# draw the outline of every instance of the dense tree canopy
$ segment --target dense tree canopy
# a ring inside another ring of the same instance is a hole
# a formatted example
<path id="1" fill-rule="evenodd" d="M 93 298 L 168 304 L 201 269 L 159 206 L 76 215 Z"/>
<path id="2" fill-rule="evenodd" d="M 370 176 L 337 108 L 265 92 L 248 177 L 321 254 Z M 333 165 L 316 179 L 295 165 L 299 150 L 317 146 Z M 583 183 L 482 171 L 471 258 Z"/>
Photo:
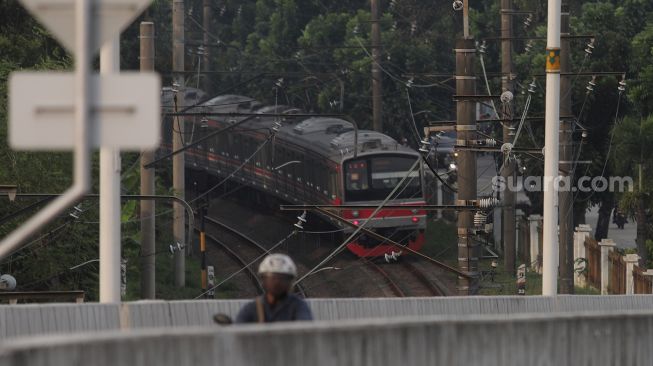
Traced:
<path id="1" fill-rule="evenodd" d="M 231 92 L 252 96 L 268 103 L 279 102 L 322 113 L 340 111 L 355 118 L 361 127 L 371 126 L 371 53 L 369 1 L 277 0 L 211 0 L 212 21 L 210 25 L 210 69 L 219 72 L 207 75 L 210 95 L 239 86 Z M 622 96 L 617 89 L 620 77 L 599 77 L 593 93 L 587 93 L 588 76 L 573 77 L 573 110 L 578 122 L 590 131 L 580 153 L 580 160 L 591 160 L 592 164 L 577 167 L 575 176 L 620 174 L 636 176 L 636 166 L 621 163 L 638 160 L 641 151 L 626 148 L 632 136 L 620 132 L 620 128 L 651 119 L 653 112 L 653 2 L 645 0 L 598 0 L 594 1 L 570 1 L 572 33 L 592 35 L 596 42 L 592 56 L 583 52 L 589 39 L 573 39 L 572 44 L 572 72 L 624 71 L 629 85 Z M 406 137 L 414 145 L 409 107 L 411 102 L 418 129 L 428 121 L 454 119 L 456 110 L 453 101 L 454 40 L 461 34 L 461 14 L 452 10 L 450 3 L 416 0 L 390 0 L 381 2 L 384 131 L 397 138 Z M 20 283 L 45 284 L 49 287 L 96 289 L 92 266 L 85 276 L 51 277 L 60 271 L 97 256 L 97 225 L 83 224 L 64 216 L 43 232 L 42 238 L 9 262 L 0 262 L 0 272 L 12 271 L 22 276 Z M 68 69 L 73 60 L 15 0 L 0 2 L 0 139 L 7 142 L 7 82 L 10 72 L 23 69 Z M 18 184 L 21 192 L 60 192 L 70 184 L 71 166 L 70 154 L 13 152 L 4 141 L 0 146 L 0 184 Z M 526 15 L 515 15 L 515 34 L 520 38 L 514 42 L 517 90 L 516 111 L 521 114 L 529 82 L 544 70 L 544 40 L 527 41 L 523 38 L 546 35 L 546 2 L 531 0 L 515 0 L 517 9 L 533 11 L 531 25 L 523 26 Z M 472 33 L 481 44 L 485 40 L 487 50 L 483 57 L 491 90 L 495 94 L 500 91 L 499 41 L 499 0 L 472 1 L 471 19 Z M 167 86 L 171 79 L 171 1 L 156 0 L 140 18 L 154 21 L 156 29 L 156 66 Z M 186 71 L 197 70 L 199 58 L 194 52 L 203 41 L 202 1 L 188 0 L 186 20 Z M 138 69 L 138 21 L 122 34 L 122 69 Z M 606 193 L 576 195 L 576 217 L 579 222 L 589 204 L 611 207 L 615 201 L 624 197 Z M 528 125 L 529 137 L 522 140 L 524 146 L 541 147 L 544 141 L 542 123 L 534 122 Z M 537 89 L 528 115 L 543 116 L 544 79 L 536 78 Z M 32 202 L 23 200 L 12 204 L 0 203 L 0 214 L 4 216 Z M 542 173 L 541 161 L 522 156 L 530 174 Z M 6 233 L 25 218 L 25 214 L 2 223 L 0 234 Z M 480 63 L 477 67 L 477 94 L 487 93 Z M 97 217 L 97 205 L 90 204 L 84 221 L 93 222 Z M 137 254 L 138 243 L 133 227 L 125 233 Z M 137 177 L 127 174 L 134 182 L 125 185 L 127 191 L 136 189 Z M 135 156 L 127 155 L 124 160 L 126 171 L 134 162 Z M 199 83 L 196 74 L 187 78 L 187 85 Z M 50 231 L 64 224 L 68 224 L 59 231 Z"/>

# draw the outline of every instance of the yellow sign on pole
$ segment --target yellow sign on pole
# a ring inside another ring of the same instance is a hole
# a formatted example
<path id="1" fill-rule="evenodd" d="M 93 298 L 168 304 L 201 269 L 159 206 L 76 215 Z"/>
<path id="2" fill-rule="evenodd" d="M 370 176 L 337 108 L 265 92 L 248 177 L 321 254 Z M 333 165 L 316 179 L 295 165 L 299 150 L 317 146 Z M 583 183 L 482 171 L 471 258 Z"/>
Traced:
<path id="1" fill-rule="evenodd" d="M 547 48 L 546 67 L 546 72 L 553 72 L 557 73 L 560 72 L 560 49 L 558 48 Z"/>

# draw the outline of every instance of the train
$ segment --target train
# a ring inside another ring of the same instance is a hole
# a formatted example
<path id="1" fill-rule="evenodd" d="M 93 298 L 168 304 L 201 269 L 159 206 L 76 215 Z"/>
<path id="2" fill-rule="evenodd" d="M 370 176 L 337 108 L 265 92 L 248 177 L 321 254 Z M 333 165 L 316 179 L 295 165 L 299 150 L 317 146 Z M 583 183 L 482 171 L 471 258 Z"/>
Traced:
<path id="1" fill-rule="evenodd" d="M 375 206 L 381 204 L 417 162 L 416 167 L 387 204 L 405 206 L 405 209 L 383 209 L 370 219 L 373 209 L 340 209 L 335 213 L 357 226 L 366 222 L 365 227 L 415 251 L 419 251 L 425 242 L 426 212 L 416 207 L 425 204 L 424 183 L 424 169 L 419 152 L 382 133 L 356 128 L 353 122 L 341 118 L 313 115 L 288 105 L 267 105 L 246 96 L 230 94 L 208 99 L 189 110 L 196 114 L 182 119 L 164 118 L 162 153 L 170 152 L 172 131 L 176 123 L 184 123 L 186 143 L 192 145 L 185 153 L 186 169 L 202 170 L 223 179 L 229 179 L 250 187 L 287 204 L 324 205 L 366 205 Z M 376 257 L 397 254 L 403 250 L 362 233 L 345 246 L 358 257 Z M 345 237 L 353 232 L 354 228 L 330 217 L 323 217 Z M 163 92 L 164 104 L 170 105 L 172 90 Z M 193 91 L 193 98 L 189 99 L 188 92 L 183 105 L 199 98 L 200 91 Z M 194 145 L 191 143 L 224 129 L 225 131 Z"/>

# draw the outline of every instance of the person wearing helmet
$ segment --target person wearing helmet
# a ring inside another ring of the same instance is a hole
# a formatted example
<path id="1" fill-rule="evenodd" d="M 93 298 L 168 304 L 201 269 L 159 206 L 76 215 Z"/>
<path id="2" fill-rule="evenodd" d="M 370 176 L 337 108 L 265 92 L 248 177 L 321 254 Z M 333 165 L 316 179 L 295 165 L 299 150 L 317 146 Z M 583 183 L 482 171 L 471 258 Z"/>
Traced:
<path id="1" fill-rule="evenodd" d="M 301 298 L 291 293 L 293 281 L 297 275 L 297 270 L 295 264 L 289 256 L 282 254 L 271 254 L 261 262 L 258 272 L 263 284 L 264 294 L 255 298 L 255 300 L 248 303 L 241 309 L 236 318 L 236 323 L 261 323 L 287 321 L 300 321 L 313 320 L 312 313 L 307 303 Z"/>

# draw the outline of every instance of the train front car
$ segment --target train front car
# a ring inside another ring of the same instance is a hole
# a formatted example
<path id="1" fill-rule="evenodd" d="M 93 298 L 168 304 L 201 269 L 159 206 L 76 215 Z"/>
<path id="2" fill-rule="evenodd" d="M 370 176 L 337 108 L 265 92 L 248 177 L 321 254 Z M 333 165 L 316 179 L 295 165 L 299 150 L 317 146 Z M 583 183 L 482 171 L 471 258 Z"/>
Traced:
<path id="1" fill-rule="evenodd" d="M 342 161 L 343 205 L 374 206 L 370 208 L 358 209 L 343 209 L 340 214 L 355 225 L 360 225 L 413 250 L 420 250 L 424 243 L 424 231 L 426 224 L 426 211 L 410 207 L 425 204 L 423 185 L 422 165 L 419 154 L 415 151 L 399 144 L 388 136 L 373 131 L 360 131 L 358 138 L 358 150 L 356 154 L 350 153 Z M 388 254 L 405 252 L 405 249 L 363 234 L 347 244 L 348 250 L 361 257 L 376 257 Z M 376 208 L 387 200 L 386 205 L 405 205 L 407 209 L 383 208 L 372 216 Z M 353 149 L 352 133 L 340 136 L 340 144 L 346 145 L 350 142 Z M 346 232 L 352 233 L 354 229 L 347 228 Z"/>

